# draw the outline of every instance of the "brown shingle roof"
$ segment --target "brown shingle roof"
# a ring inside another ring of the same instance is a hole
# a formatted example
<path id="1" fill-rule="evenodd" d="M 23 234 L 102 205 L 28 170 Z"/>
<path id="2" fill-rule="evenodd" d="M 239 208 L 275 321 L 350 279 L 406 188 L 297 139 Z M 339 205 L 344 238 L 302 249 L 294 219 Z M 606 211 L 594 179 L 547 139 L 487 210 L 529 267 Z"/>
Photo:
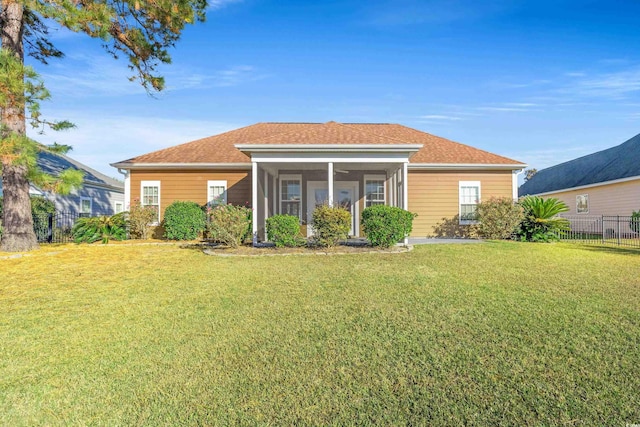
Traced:
<path id="1" fill-rule="evenodd" d="M 250 163 L 250 158 L 236 148 L 235 144 L 395 144 L 423 144 L 422 148 L 410 158 L 410 163 L 461 164 L 522 164 L 520 162 L 397 124 L 344 124 L 333 122 L 326 123 L 260 123 L 135 157 L 118 163 L 119 166 L 155 163 Z"/>

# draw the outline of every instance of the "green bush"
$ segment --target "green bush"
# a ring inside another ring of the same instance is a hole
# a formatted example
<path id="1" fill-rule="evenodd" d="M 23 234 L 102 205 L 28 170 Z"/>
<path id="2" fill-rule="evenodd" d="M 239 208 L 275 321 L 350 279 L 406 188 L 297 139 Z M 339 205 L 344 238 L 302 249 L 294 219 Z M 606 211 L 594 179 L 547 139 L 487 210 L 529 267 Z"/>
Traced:
<path id="1" fill-rule="evenodd" d="M 476 212 L 479 223 L 475 225 L 476 231 L 480 236 L 489 239 L 508 239 L 518 230 L 521 223 L 524 218 L 524 211 L 522 206 L 514 202 L 512 198 L 507 197 L 499 198 L 493 197 L 478 204 Z"/>
<path id="2" fill-rule="evenodd" d="M 350 212 L 342 207 L 323 205 L 315 209 L 312 216 L 312 225 L 314 233 L 313 239 L 317 245 L 328 247 L 332 247 L 337 245 L 340 240 L 347 238 L 351 225 L 352 218 Z"/>
<path id="3" fill-rule="evenodd" d="M 294 247 L 298 245 L 298 237 L 300 230 L 299 218 L 297 216 L 287 215 L 275 215 L 268 218 L 266 222 L 266 229 L 269 239 L 270 240 L 275 243 L 276 247 Z"/>
<path id="4" fill-rule="evenodd" d="M 251 217 L 251 209 L 242 206 L 226 205 L 221 205 L 210 209 L 209 214 L 209 220 L 207 227 L 208 236 L 212 239 L 231 247 L 236 248 L 243 243 L 246 238 L 252 234 Z"/>
<path id="5" fill-rule="evenodd" d="M 411 233 L 413 219 L 418 215 L 396 207 L 381 205 L 374 205 L 365 209 L 362 213 L 361 225 L 365 234 L 372 246 L 389 247 L 399 242 Z"/>
<path id="6" fill-rule="evenodd" d="M 129 211 L 126 212 L 127 222 L 129 230 L 129 237 L 133 239 L 149 239 L 151 230 L 151 225 L 157 218 L 157 211 L 155 207 L 151 206 L 142 206 L 138 199 L 131 204 Z"/>
<path id="7" fill-rule="evenodd" d="M 518 201 L 524 211 L 524 218 L 520 226 L 519 234 L 522 241 L 542 242 L 559 241 L 559 233 L 569 230 L 569 222 L 567 219 L 558 217 L 559 213 L 570 211 L 565 203 L 555 198 L 544 199 L 538 196 L 527 196 Z"/>
<path id="8" fill-rule="evenodd" d="M 72 237 L 76 243 L 92 243 L 101 240 L 104 245 L 111 240 L 126 240 L 126 222 L 124 213 L 120 213 L 112 216 L 88 217 L 81 217 L 77 219 L 71 231 Z"/>
<path id="9" fill-rule="evenodd" d="M 638 211 L 633 211 L 629 225 L 632 231 L 636 233 L 640 233 L 640 210 Z M 1 228 L 0 231 L 1 233 Z"/>
<path id="10" fill-rule="evenodd" d="M 175 201 L 165 209 L 163 222 L 164 228 L 164 237 L 171 240 L 193 240 L 199 237 L 206 227 L 206 215 L 198 203 L 188 201 Z"/>

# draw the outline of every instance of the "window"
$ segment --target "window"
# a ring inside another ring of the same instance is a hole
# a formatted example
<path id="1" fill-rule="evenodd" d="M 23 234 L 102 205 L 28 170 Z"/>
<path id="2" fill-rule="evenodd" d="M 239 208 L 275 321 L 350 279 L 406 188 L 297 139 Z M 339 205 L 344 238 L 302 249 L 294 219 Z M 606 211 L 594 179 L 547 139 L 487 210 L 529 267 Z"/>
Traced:
<path id="1" fill-rule="evenodd" d="M 160 219 L 160 181 L 141 181 L 141 206 L 149 206 L 153 207 L 155 212 L 155 216 L 153 222 L 154 224 L 158 224 Z"/>
<path id="2" fill-rule="evenodd" d="M 581 213 L 589 213 L 589 203 L 588 194 L 584 194 L 586 195 L 577 195 L 576 198 L 576 212 L 580 214 Z"/>
<path id="3" fill-rule="evenodd" d="M 480 181 L 459 181 L 459 219 L 460 224 L 471 224 L 477 221 L 476 213 L 477 205 L 480 201 Z"/>
<path id="4" fill-rule="evenodd" d="M 87 197 L 81 197 L 80 200 L 80 209 L 79 216 L 84 217 L 90 217 L 92 213 L 92 199 Z"/>
<path id="5" fill-rule="evenodd" d="M 124 204 L 125 203 L 116 201 L 114 204 L 114 213 L 116 214 L 120 213 L 124 211 Z"/>
<path id="6" fill-rule="evenodd" d="M 227 181 L 214 181 L 210 180 L 208 183 L 208 202 L 209 206 L 226 205 L 227 203 Z"/>
<path id="7" fill-rule="evenodd" d="M 375 205 L 383 205 L 386 203 L 385 190 L 385 186 L 386 176 L 369 176 L 365 175 L 365 207 L 369 207 Z"/>
<path id="8" fill-rule="evenodd" d="M 282 175 L 280 178 L 280 194 L 281 206 L 280 213 L 295 216 L 301 218 L 301 176 L 297 175 Z"/>

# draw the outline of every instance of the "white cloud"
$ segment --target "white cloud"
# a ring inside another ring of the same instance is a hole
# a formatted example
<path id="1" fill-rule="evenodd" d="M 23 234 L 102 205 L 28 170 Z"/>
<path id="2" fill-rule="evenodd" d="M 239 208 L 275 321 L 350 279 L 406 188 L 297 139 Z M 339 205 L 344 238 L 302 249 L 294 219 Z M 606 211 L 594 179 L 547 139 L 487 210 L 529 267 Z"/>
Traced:
<path id="1" fill-rule="evenodd" d="M 571 85 L 563 90 L 566 92 L 588 97 L 623 98 L 630 94 L 640 91 L 640 68 L 634 68 L 623 71 L 603 74 L 593 77 L 579 80 L 573 85 Z"/>
<path id="2" fill-rule="evenodd" d="M 210 10 L 214 10 L 222 8 L 234 3 L 239 3 L 243 1 L 244 0 L 210 0 L 209 3 L 209 8 Z"/>
<path id="3" fill-rule="evenodd" d="M 435 114 L 431 115 L 427 115 L 419 116 L 420 119 L 433 120 L 440 121 L 438 120 L 449 121 L 456 121 L 463 120 L 463 118 L 455 116 L 447 115 L 442 115 Z"/>

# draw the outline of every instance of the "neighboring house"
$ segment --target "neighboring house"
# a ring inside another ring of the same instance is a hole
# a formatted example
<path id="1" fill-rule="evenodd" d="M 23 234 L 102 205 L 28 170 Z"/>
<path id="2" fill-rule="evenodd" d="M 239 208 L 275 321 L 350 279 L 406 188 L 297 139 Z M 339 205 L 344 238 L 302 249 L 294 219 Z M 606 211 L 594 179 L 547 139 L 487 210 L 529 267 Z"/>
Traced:
<path id="1" fill-rule="evenodd" d="M 565 202 L 571 210 L 567 214 L 584 215 L 611 215 L 630 216 L 633 211 L 640 210 L 640 134 L 632 138 L 620 145 L 582 157 L 539 171 L 519 188 L 519 196 L 534 195 L 557 198 Z"/>
<path id="2" fill-rule="evenodd" d="M 135 200 L 157 207 L 160 221 L 166 206 L 177 200 L 190 200 L 200 203 L 217 203 L 248 204 L 254 208 L 253 224 L 260 240 L 265 238 L 264 229 L 266 218 L 275 214 L 291 214 L 299 217 L 304 231 L 311 233 L 310 227 L 306 227 L 316 206 L 323 203 L 338 203 L 347 207 L 354 214 L 350 235 L 360 236 L 360 213 L 368 206 L 379 204 L 398 206 L 418 214 L 414 222 L 412 236 L 431 236 L 439 234 L 443 223 L 468 224 L 473 222 L 476 203 L 492 196 L 517 197 L 517 172 L 525 167 L 523 163 L 397 124 L 345 124 L 330 122 L 326 123 L 261 123 L 150 153 L 112 164 L 125 174 L 125 200 L 128 205 Z"/>
<path id="3" fill-rule="evenodd" d="M 55 176 L 67 169 L 76 169 L 84 172 L 84 179 L 82 187 L 67 195 L 53 194 L 35 187 L 31 185 L 30 194 L 35 195 L 40 195 L 54 202 L 57 211 L 73 215 L 78 214 L 85 216 L 112 215 L 124 210 L 124 183 L 109 177 L 83 164 L 64 155 L 41 151 L 38 155 L 37 165 L 45 172 Z M 0 183 L 0 195 L 2 189 Z"/>

